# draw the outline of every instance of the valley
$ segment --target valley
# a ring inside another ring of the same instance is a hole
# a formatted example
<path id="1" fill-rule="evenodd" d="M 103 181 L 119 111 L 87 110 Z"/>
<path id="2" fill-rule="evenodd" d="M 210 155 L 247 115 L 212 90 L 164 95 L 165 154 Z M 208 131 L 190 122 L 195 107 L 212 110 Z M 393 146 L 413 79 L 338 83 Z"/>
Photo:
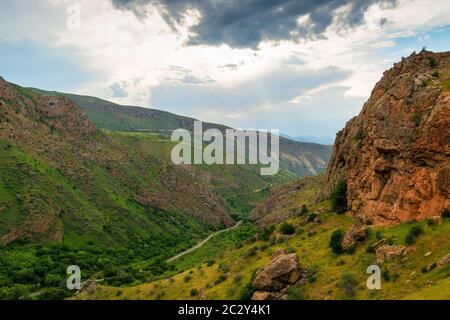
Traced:
<path id="1" fill-rule="evenodd" d="M 21 87 L 0 79 L 0 299 L 105 299 L 112 300 L 145 299 L 238 299 L 246 300 L 361 299 L 450 299 L 450 286 L 449 139 L 449 53 L 434 53 L 424 50 L 404 59 L 384 74 L 359 116 L 352 119 L 338 135 L 334 147 L 280 139 L 280 171 L 274 176 L 260 175 L 261 165 L 174 165 L 171 160 L 171 152 L 176 144 L 170 137 L 171 130 L 180 128 L 193 132 L 195 119 L 156 110 L 119 105 L 96 98 Z M 64 287 L 68 265 L 79 265 L 86 286 L 77 293 Z M 366 285 L 367 267 L 376 265 L 381 269 L 381 290 L 369 290 Z M 227 126 L 204 123 L 204 128 L 217 128 L 223 132 Z"/>

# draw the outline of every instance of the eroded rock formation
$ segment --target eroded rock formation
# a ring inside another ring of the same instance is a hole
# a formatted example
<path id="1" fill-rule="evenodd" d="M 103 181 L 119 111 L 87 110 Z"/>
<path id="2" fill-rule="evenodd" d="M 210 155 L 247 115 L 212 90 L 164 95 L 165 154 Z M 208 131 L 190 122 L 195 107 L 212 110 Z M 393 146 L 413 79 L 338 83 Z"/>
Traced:
<path id="1" fill-rule="evenodd" d="M 348 188 L 347 195 L 349 212 L 362 222 L 369 224 L 391 224 L 413 220 L 422 220 L 426 218 L 439 215 L 442 209 L 450 206 L 450 52 L 438 53 L 423 51 L 404 59 L 384 74 L 373 90 L 360 115 L 349 121 L 344 129 L 338 133 L 331 161 L 326 175 L 325 192 L 328 196 L 340 180 L 346 180 Z"/>

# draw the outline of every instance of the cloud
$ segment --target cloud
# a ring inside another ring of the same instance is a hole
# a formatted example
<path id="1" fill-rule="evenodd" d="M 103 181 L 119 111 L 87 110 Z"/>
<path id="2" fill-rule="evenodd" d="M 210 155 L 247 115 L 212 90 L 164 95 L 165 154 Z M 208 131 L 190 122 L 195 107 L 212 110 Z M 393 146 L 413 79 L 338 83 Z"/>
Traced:
<path id="1" fill-rule="evenodd" d="M 110 86 L 110 88 L 113 93 L 112 99 L 113 98 L 125 98 L 129 96 L 129 95 L 125 87 L 124 87 L 123 83 L 121 83 L 117 82 Z"/>
<path id="2" fill-rule="evenodd" d="M 318 71 L 305 68 L 294 69 L 282 66 L 254 79 L 226 86 L 215 83 L 192 86 L 184 84 L 162 84 L 151 89 L 151 105 L 157 108 L 168 108 L 170 111 L 193 116 L 212 121 L 217 121 L 224 117 L 232 118 L 249 117 L 271 109 L 281 112 L 276 108 L 280 105 L 288 105 L 292 99 L 324 83 L 332 83 L 340 81 L 348 76 L 348 72 L 334 68 L 328 68 Z"/>
<path id="3" fill-rule="evenodd" d="M 306 0 L 302 1 L 294 0 L 281 0 L 277 1 L 267 0 L 229 0 L 225 1 L 207 0 L 111 0 L 118 9 L 132 10 L 138 15 L 142 16 L 146 14 L 147 5 L 152 5 L 158 10 L 169 25 L 176 30 L 178 25 L 182 24 L 188 12 L 197 11 L 200 16 L 199 22 L 191 26 L 190 30 L 192 34 L 189 38 L 188 43 L 198 45 L 217 45 L 226 44 L 232 47 L 245 48 L 243 47 L 257 48 L 262 41 L 297 40 L 301 38 L 320 38 L 328 27 L 333 23 L 333 18 L 339 11 L 339 27 L 343 29 L 356 26 L 363 22 L 365 13 L 370 6 L 377 3 L 386 4 L 395 4 L 396 0 Z M 380 18 L 380 24 L 386 23 L 386 19 Z"/>

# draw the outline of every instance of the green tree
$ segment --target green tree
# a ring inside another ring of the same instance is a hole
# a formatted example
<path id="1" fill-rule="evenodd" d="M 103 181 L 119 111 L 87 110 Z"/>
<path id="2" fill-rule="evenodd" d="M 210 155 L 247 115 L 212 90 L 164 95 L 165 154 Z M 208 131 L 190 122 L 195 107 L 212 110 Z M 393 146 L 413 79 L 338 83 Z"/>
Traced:
<path id="1" fill-rule="evenodd" d="M 335 230 L 331 236 L 329 245 L 334 253 L 337 254 L 341 254 L 345 251 L 344 250 L 342 246 L 342 241 L 344 236 L 344 232 L 341 230 Z"/>
<path id="2" fill-rule="evenodd" d="M 347 185 L 346 181 L 342 180 L 338 182 L 338 183 L 333 191 L 331 195 L 332 208 L 336 213 L 341 214 L 347 211 Z"/>
<path id="3" fill-rule="evenodd" d="M 291 235 L 295 233 L 295 227 L 291 224 L 287 222 L 285 222 L 281 225 L 280 229 L 281 233 L 285 235 Z"/>

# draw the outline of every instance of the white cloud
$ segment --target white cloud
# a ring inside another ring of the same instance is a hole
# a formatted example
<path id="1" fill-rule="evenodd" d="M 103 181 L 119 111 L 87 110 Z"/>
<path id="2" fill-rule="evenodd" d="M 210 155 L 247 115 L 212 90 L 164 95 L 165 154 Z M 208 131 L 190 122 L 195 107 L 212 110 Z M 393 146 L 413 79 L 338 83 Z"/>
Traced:
<path id="1" fill-rule="evenodd" d="M 148 16 L 137 18 L 131 11 L 114 9 L 109 0 L 77 0 L 83 8 L 81 30 L 70 30 L 66 28 L 67 6 L 74 2 L 67 0 L 38 0 L 34 1 L 16 0 L 5 0 L 0 3 L 0 37 L 11 43 L 28 37 L 35 42 L 57 47 L 72 48 L 85 69 L 102 75 L 101 79 L 82 87 L 74 87 L 74 91 L 84 94 L 96 95 L 119 103 L 171 109 L 170 105 L 149 105 L 156 98 L 151 94 L 160 88 L 175 83 L 207 87 L 211 95 L 235 91 L 231 101 L 246 101 L 247 105 L 234 106 L 231 111 L 228 101 L 221 101 L 209 106 L 202 106 L 201 112 L 186 108 L 183 113 L 219 120 L 225 115 L 230 119 L 239 119 L 255 125 L 251 118 L 260 119 L 261 110 L 277 110 L 280 106 L 300 109 L 307 105 L 311 121 L 318 119 L 324 107 L 318 102 L 321 94 L 332 91 L 335 98 L 340 94 L 340 100 L 354 99 L 358 102 L 368 97 L 373 86 L 383 73 L 399 56 L 405 48 L 400 47 L 394 55 L 383 55 L 383 51 L 399 47 L 398 39 L 420 35 L 425 38 L 432 29 L 450 24 L 450 1 L 436 1 L 432 6 L 428 0 L 400 1 L 397 7 L 381 7 L 377 5 L 371 6 L 365 15 L 364 24 L 345 32 L 339 31 L 339 13 L 321 39 L 301 40 L 297 43 L 282 41 L 278 43 L 260 43 L 259 50 L 245 49 L 234 49 L 227 46 L 186 46 L 185 42 L 189 35 L 188 26 L 196 23 L 200 17 L 194 11 L 180 26 L 176 34 L 152 8 L 148 7 Z M 249 83 L 265 84 L 257 89 L 263 93 L 276 95 L 275 90 L 284 90 L 271 81 L 260 81 L 278 70 L 292 74 L 321 72 L 334 68 L 346 74 L 346 78 L 332 79 L 324 78 L 306 91 L 283 96 L 284 102 L 273 99 L 262 100 L 258 97 L 250 97 L 238 88 L 247 87 Z M 110 87 L 117 83 L 126 87 L 126 94 L 113 94 Z M 341 109 L 326 108 L 334 116 L 342 127 Z M 273 118 L 263 120 L 278 123 L 283 117 L 272 111 Z M 307 26 L 310 18 L 306 15 L 298 19 L 298 23 Z M 347 116 L 355 115 L 355 109 L 351 108 Z M 188 106 L 190 97 L 184 96 Z M 236 121 L 242 128 L 245 123 Z"/>

